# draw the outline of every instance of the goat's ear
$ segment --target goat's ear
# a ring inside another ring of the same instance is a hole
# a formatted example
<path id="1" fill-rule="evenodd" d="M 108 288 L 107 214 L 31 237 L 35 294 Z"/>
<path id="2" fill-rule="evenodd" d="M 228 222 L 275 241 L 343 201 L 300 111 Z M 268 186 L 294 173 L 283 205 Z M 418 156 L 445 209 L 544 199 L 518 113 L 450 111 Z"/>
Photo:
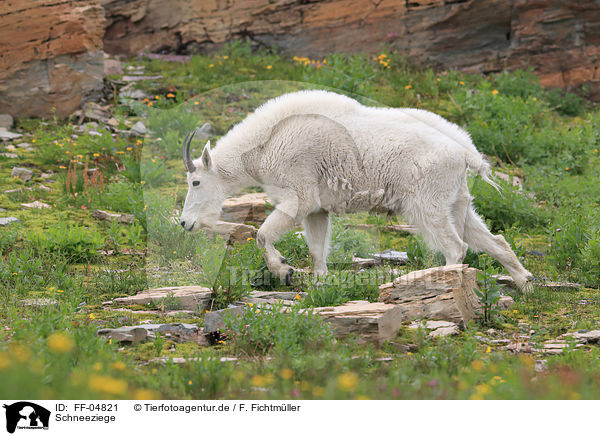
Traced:
<path id="1" fill-rule="evenodd" d="M 212 160 L 210 154 L 210 142 L 209 140 L 204 148 L 202 155 L 202 162 L 205 168 L 206 169 L 210 169 L 212 165 Z"/>

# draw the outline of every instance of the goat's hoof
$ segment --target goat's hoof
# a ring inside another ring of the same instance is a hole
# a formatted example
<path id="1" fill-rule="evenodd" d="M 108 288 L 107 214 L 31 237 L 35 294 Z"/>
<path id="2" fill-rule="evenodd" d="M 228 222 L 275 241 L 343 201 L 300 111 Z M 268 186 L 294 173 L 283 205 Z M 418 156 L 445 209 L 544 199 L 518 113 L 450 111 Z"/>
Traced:
<path id="1" fill-rule="evenodd" d="M 292 277 L 294 273 L 294 269 L 290 267 L 284 277 L 284 283 L 286 286 L 290 286 L 292 283 Z"/>

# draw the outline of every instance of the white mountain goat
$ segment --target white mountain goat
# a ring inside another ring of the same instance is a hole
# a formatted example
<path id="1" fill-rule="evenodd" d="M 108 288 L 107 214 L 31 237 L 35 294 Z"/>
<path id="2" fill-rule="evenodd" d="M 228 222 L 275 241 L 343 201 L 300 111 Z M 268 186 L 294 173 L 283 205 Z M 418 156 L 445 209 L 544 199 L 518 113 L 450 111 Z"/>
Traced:
<path id="1" fill-rule="evenodd" d="M 204 228 L 214 228 L 226 198 L 249 186 L 262 186 L 275 208 L 257 232 L 257 244 L 264 249 L 268 269 L 288 284 L 294 271 L 273 245 L 280 237 L 299 223 L 303 225 L 307 242 L 313 261 L 313 271 L 316 276 L 328 274 L 326 262 L 330 236 L 330 213 L 348 213 L 360 211 L 377 211 L 401 214 L 418 229 L 430 246 L 443 252 L 447 265 L 462 263 L 468 248 L 487 252 L 505 267 L 521 289 L 531 278 L 503 237 L 493 235 L 473 208 L 467 184 L 467 170 L 473 171 L 490 184 L 488 164 L 474 146 L 467 132 L 437 115 L 423 110 L 367 107 L 348 97 L 326 91 L 301 91 L 280 96 L 265 103 L 221 138 L 212 150 L 207 142 L 200 159 L 191 160 L 190 145 L 193 135 L 188 134 L 183 144 L 183 155 L 189 187 L 180 222 L 185 230 L 194 232 Z"/>

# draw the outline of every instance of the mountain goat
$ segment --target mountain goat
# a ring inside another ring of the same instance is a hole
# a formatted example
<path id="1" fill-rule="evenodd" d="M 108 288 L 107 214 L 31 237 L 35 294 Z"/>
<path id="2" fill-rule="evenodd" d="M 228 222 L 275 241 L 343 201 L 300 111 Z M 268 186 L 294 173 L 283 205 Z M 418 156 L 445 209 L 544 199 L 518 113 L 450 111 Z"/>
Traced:
<path id="1" fill-rule="evenodd" d="M 472 171 L 493 185 L 488 176 L 489 166 L 474 146 L 467 132 L 439 116 L 424 110 L 368 107 L 346 96 L 324 91 L 302 91 L 283 95 L 268 101 L 222 137 L 213 149 L 207 143 L 200 158 L 195 160 L 190 157 L 190 144 L 194 133 L 188 134 L 183 144 L 183 156 L 189 188 L 180 220 L 181 225 L 187 232 L 214 227 L 220 215 L 222 204 L 226 198 L 249 186 L 262 186 L 275 208 L 257 232 L 257 245 L 264 249 L 268 269 L 289 285 L 294 270 L 274 247 L 274 243 L 297 224 L 302 223 L 313 262 L 313 273 L 318 276 L 327 274 L 327 258 L 330 235 L 330 213 L 350 213 L 360 211 L 379 211 L 403 215 L 423 236 L 428 244 L 442 252 L 448 265 L 462 262 L 469 247 L 474 250 L 487 252 L 504 266 L 522 289 L 532 276 L 522 265 L 503 237 L 493 235 L 473 208 L 467 184 L 467 172 Z"/>

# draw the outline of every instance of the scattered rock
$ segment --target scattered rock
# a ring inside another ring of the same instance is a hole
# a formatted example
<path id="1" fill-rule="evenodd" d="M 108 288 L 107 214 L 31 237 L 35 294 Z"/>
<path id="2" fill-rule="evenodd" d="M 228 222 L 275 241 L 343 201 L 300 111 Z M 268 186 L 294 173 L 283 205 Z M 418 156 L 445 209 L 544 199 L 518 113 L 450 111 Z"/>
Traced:
<path id="1" fill-rule="evenodd" d="M 12 127 L 14 122 L 13 117 L 9 114 L 0 114 L 0 128 L 8 129 Z"/>
<path id="2" fill-rule="evenodd" d="M 121 80 L 125 81 L 126 82 L 133 82 L 151 80 L 156 80 L 161 79 L 164 77 L 161 75 L 148 76 L 138 75 L 124 75 Z"/>
<path id="3" fill-rule="evenodd" d="M 266 220 L 267 203 L 268 199 L 266 194 L 262 193 L 251 193 L 228 199 L 223 204 L 221 219 L 224 221 L 238 223 L 245 223 L 250 222 L 258 224 L 262 224 Z"/>
<path id="4" fill-rule="evenodd" d="M 0 153 L 0 157 L 1 156 L 8 158 L 18 158 L 18 155 L 14 153 Z"/>
<path id="5" fill-rule="evenodd" d="M 94 210 L 91 215 L 95 219 L 106 221 L 116 221 L 122 223 L 128 224 L 132 224 L 135 219 L 134 215 L 130 214 L 124 214 L 112 213 L 101 210 Z"/>
<path id="6" fill-rule="evenodd" d="M 505 295 L 501 295 L 497 303 L 497 305 L 500 310 L 507 310 L 511 308 L 515 303 L 513 298 L 511 296 Z"/>
<path id="7" fill-rule="evenodd" d="M 278 291 L 252 291 L 250 296 L 254 298 L 271 299 L 285 300 L 294 301 L 298 301 L 304 298 L 308 295 L 306 292 L 300 292 Z"/>
<path id="8" fill-rule="evenodd" d="M 543 372 L 547 370 L 548 368 L 547 364 L 547 360 L 543 359 L 539 359 L 535 361 L 535 366 L 534 368 L 536 372 Z"/>
<path id="9" fill-rule="evenodd" d="M 16 177 L 20 178 L 23 182 L 27 182 L 28 181 L 33 177 L 33 173 L 31 170 L 24 168 L 16 167 L 12 167 L 11 177 Z"/>
<path id="10" fill-rule="evenodd" d="M 111 115 L 109 110 L 110 106 L 102 106 L 94 102 L 90 102 L 85 105 L 83 112 L 83 115 L 85 118 L 101 122 L 102 122 L 104 125 L 111 116 Z"/>
<path id="11" fill-rule="evenodd" d="M 16 147 L 20 148 L 29 149 L 31 148 L 31 144 L 26 142 L 22 142 L 18 144 L 16 144 Z"/>
<path id="12" fill-rule="evenodd" d="M 577 340 L 581 343 L 590 344 L 600 344 L 600 330 L 592 330 L 590 331 L 583 331 L 563 334 L 561 337 L 569 337 L 573 338 Z"/>
<path id="13" fill-rule="evenodd" d="M 119 342 L 128 342 L 135 343 L 154 338 L 159 334 L 168 339 L 178 342 L 194 342 L 198 343 L 200 339 L 199 330 L 198 326 L 193 324 L 175 323 L 167 324 L 143 324 L 135 326 L 124 326 L 114 329 L 106 328 L 97 330 L 97 335 L 105 336 Z"/>
<path id="14" fill-rule="evenodd" d="M 6 226 L 14 222 L 19 222 L 21 221 L 17 218 L 13 217 L 0 217 L 0 226 Z"/>
<path id="15" fill-rule="evenodd" d="M 4 193 L 9 194 L 19 194 L 23 193 L 23 190 L 19 188 L 14 189 L 6 190 L 5 189 Z"/>
<path id="16" fill-rule="evenodd" d="M 54 174 L 51 170 L 46 173 L 41 173 L 41 178 L 43 179 L 47 179 L 51 178 Z"/>
<path id="17" fill-rule="evenodd" d="M 433 268 L 412 272 L 397 278 L 393 282 L 381 285 L 379 301 L 399 306 L 404 312 L 407 319 L 431 319 L 451 321 L 462 327 L 469 321 L 477 317 L 476 312 L 480 307 L 480 303 L 473 290 L 478 285 L 476 279 L 477 270 L 466 265 L 460 264 Z"/>
<path id="18" fill-rule="evenodd" d="M 205 359 L 199 357 L 195 358 L 191 357 L 183 358 L 185 357 L 158 357 L 150 360 L 150 362 L 162 362 L 164 363 L 171 362 L 175 364 L 185 364 L 189 362 L 199 362 Z M 236 362 L 239 360 L 237 357 L 233 357 L 223 356 L 225 357 L 213 358 L 209 358 L 206 360 L 213 360 L 218 359 L 221 363 L 228 362 Z"/>
<path id="19" fill-rule="evenodd" d="M 145 56 L 151 59 L 158 59 L 167 62 L 176 62 L 183 63 L 188 62 L 191 58 L 191 56 L 187 55 L 164 54 L 152 53 L 146 53 L 142 52 L 138 57 L 140 59 Z"/>
<path id="20" fill-rule="evenodd" d="M 104 59 L 104 74 L 105 76 L 114 75 L 122 75 L 124 72 L 120 61 L 115 59 Z"/>
<path id="21" fill-rule="evenodd" d="M 205 314 L 204 321 L 204 334 L 213 333 L 226 328 L 224 319 L 225 315 L 233 317 L 241 316 L 245 310 L 244 306 L 235 306 L 228 308 L 209 312 Z"/>
<path id="22" fill-rule="evenodd" d="M 400 252 L 393 249 L 388 249 L 381 252 L 376 253 L 372 256 L 377 259 L 403 265 L 409 262 L 408 256 L 406 252 Z"/>
<path id="23" fill-rule="evenodd" d="M 47 209 L 51 208 L 51 206 L 45 203 L 36 200 L 36 201 L 29 203 L 22 203 L 21 206 L 26 208 L 33 209 Z"/>
<path id="24" fill-rule="evenodd" d="M 353 266 L 357 267 L 358 268 L 371 268 L 380 264 L 380 263 L 377 259 L 371 258 L 367 258 L 353 257 L 352 260 Z"/>
<path id="25" fill-rule="evenodd" d="M 118 127 L 119 123 L 119 122 L 116 118 L 112 117 L 111 118 L 107 120 L 107 125 L 111 126 L 112 127 Z"/>
<path id="26" fill-rule="evenodd" d="M 215 232 L 219 234 L 226 239 L 231 243 L 236 242 L 245 243 L 248 239 L 256 237 L 257 229 L 250 225 L 220 221 L 218 221 L 214 228 Z"/>
<path id="27" fill-rule="evenodd" d="M 456 335 L 460 333 L 458 327 L 459 326 L 453 325 L 455 326 L 447 327 L 443 327 L 436 329 L 432 331 L 428 334 L 428 337 L 444 337 L 452 335 Z"/>
<path id="28" fill-rule="evenodd" d="M 517 192 L 519 192 L 523 191 L 523 181 L 520 177 L 516 176 L 512 176 L 495 170 L 494 175 L 500 179 L 508 183 L 512 184 L 512 186 L 516 188 Z"/>
<path id="29" fill-rule="evenodd" d="M 334 333 L 339 337 L 343 337 L 352 334 L 359 336 L 359 341 L 370 342 L 374 342 L 380 344 L 395 337 L 398 331 L 402 328 L 402 324 L 406 319 L 404 311 L 394 304 L 378 303 L 371 303 L 367 301 L 350 301 L 340 306 L 316 308 L 313 311 L 321 316 L 332 325 Z"/>
<path id="30" fill-rule="evenodd" d="M 22 305 L 26 306 L 35 307 L 41 307 L 50 306 L 58 304 L 58 301 L 54 299 L 46 298 L 38 298 L 34 299 L 25 299 L 20 301 Z"/>
<path id="31" fill-rule="evenodd" d="M 0 127 L 0 139 L 5 140 L 9 140 L 16 139 L 22 137 L 22 134 L 14 133 L 9 131 L 4 127 Z"/>
<path id="32" fill-rule="evenodd" d="M 4 148 L 10 152 L 13 152 L 17 150 L 17 148 L 13 145 L 8 145 Z"/>
<path id="33" fill-rule="evenodd" d="M 52 189 L 42 184 L 40 184 L 39 186 L 38 184 L 38 189 L 41 190 L 48 192 L 52 192 Z"/>
<path id="34" fill-rule="evenodd" d="M 133 125 L 129 131 L 130 135 L 135 136 L 144 136 L 148 131 L 146 127 L 143 122 L 139 121 Z"/>
<path id="35" fill-rule="evenodd" d="M 130 89 L 122 91 L 118 94 L 122 97 L 129 98 L 139 100 L 141 100 L 150 97 L 143 90 L 135 89 Z"/>
<path id="36" fill-rule="evenodd" d="M 541 251 L 535 250 L 529 250 L 525 253 L 528 255 L 538 257 L 544 257 L 548 255 L 547 253 Z"/>
<path id="37" fill-rule="evenodd" d="M 176 300 L 180 308 L 199 312 L 203 312 L 206 308 L 211 299 L 212 291 L 207 288 L 199 286 L 183 286 L 179 287 L 169 287 L 146 290 L 134 296 L 116 298 L 112 303 L 119 305 L 146 305 L 152 302 L 159 304 L 163 299 Z"/>
<path id="38" fill-rule="evenodd" d="M 537 286 L 543 287 L 558 291 L 561 290 L 567 291 L 578 290 L 583 286 L 577 283 L 563 282 L 541 281 L 532 282 Z M 516 285 L 513 278 L 509 275 L 498 274 L 491 277 L 496 278 L 498 284 L 501 284 L 514 289 L 518 289 Z"/>

